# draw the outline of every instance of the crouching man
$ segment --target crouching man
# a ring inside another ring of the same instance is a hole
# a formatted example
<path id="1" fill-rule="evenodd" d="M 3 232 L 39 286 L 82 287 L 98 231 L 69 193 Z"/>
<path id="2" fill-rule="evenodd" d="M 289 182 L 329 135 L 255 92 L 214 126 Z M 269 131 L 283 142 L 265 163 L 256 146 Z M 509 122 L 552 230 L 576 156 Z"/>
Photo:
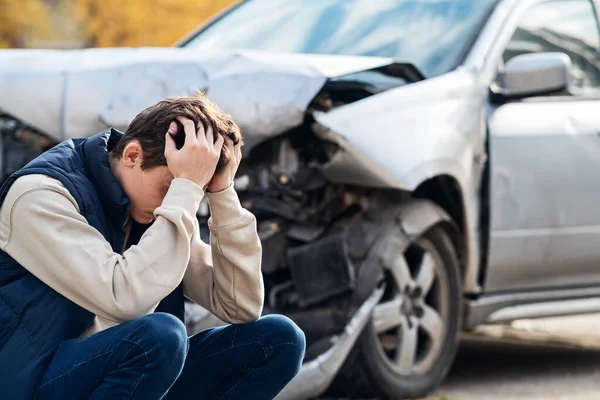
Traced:
<path id="1" fill-rule="evenodd" d="M 232 183 L 241 159 L 241 134 L 233 121 L 201 94 L 189 97 L 166 99 L 136 115 L 124 134 L 112 129 L 86 139 L 69 140 L 42 154 L 7 180 L 0 191 L 0 399 L 272 399 L 298 372 L 306 349 L 303 332 L 286 317 L 271 315 L 260 318 L 264 295 L 261 267 L 261 248 L 254 216 L 242 207 Z M 206 308 L 230 325 L 200 332 L 188 338 L 184 324 L 184 296 Z M 210 207 L 210 246 L 201 241 L 196 213 L 203 196 L 207 196 Z"/>

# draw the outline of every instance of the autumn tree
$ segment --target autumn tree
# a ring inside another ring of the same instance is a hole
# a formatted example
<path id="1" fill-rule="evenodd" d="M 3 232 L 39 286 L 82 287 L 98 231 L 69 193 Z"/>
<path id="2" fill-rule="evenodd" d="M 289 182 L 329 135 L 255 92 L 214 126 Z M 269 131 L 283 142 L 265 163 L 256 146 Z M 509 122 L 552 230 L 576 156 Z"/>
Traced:
<path id="1" fill-rule="evenodd" d="M 80 24 L 83 37 L 88 46 L 107 47 L 130 46 L 170 46 L 179 39 L 208 18 L 234 2 L 234 0 L 85 0 L 78 0 L 73 2 L 75 17 Z"/>
<path id="2" fill-rule="evenodd" d="M 50 28 L 48 16 L 48 5 L 42 0 L 0 0 L 0 48 L 13 47 L 24 47 L 27 41 L 32 38 L 48 35 Z"/>

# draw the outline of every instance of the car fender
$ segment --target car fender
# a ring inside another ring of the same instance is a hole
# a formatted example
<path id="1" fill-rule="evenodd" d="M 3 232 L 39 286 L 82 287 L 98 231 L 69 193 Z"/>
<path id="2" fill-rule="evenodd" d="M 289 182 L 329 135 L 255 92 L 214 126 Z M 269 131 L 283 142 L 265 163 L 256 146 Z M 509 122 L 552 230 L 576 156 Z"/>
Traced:
<path id="1" fill-rule="evenodd" d="M 379 227 L 379 234 L 371 247 L 360 268 L 357 275 L 357 285 L 353 296 L 352 305 L 357 306 L 364 302 L 381 281 L 383 267 L 392 263 L 399 253 L 404 252 L 413 241 L 435 225 L 443 223 L 454 233 L 458 233 L 458 229 L 448 214 L 439 206 L 430 200 L 422 199 L 416 199 L 408 201 L 397 206 L 391 211 L 393 217 L 384 219 L 385 223 Z M 389 215 L 387 209 L 385 215 Z"/>

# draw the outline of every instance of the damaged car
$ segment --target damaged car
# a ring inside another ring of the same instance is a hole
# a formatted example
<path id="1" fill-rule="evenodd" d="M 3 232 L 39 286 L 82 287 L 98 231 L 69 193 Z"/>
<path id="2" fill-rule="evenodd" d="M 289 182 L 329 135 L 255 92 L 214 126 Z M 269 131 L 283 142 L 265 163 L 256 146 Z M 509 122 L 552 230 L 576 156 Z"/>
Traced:
<path id="1" fill-rule="evenodd" d="M 306 333 L 308 348 L 301 373 L 281 392 L 278 399 L 305 399 L 323 396 L 418 398 L 434 391 L 446 377 L 457 351 L 459 333 L 482 324 L 538 317 L 600 311 L 600 252 L 600 213 L 595 212 L 600 195 L 600 96 L 600 32 L 596 0 L 304 0 L 245 0 L 218 15 L 171 48 L 121 48 L 60 51 L 44 50 L 10 50 L 0 52 L 0 91 L 1 177 L 5 178 L 40 153 L 66 139 L 95 134 L 110 126 L 124 131 L 137 112 L 163 98 L 202 91 L 233 116 L 245 136 L 244 157 L 234 185 L 245 207 L 256 215 L 263 248 L 263 272 L 266 292 L 264 312 L 290 316 Z M 189 317 L 200 324 L 190 330 L 220 323 L 200 316 L 190 306 Z M 202 227 L 210 216 L 206 202 L 197 211 Z"/>

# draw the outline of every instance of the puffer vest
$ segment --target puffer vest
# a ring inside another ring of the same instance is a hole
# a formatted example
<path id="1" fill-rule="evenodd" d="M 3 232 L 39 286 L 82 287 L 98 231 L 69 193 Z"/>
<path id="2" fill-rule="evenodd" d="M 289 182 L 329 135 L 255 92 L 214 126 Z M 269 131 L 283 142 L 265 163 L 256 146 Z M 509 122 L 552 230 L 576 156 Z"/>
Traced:
<path id="1" fill-rule="evenodd" d="M 42 376 L 60 342 L 78 337 L 93 323 L 94 315 L 66 298 L 38 279 L 6 253 L 0 250 L 0 399 L 14 400 L 33 399 Z M 108 153 L 122 136 L 121 132 L 111 128 L 90 138 L 68 140 L 45 152 L 8 178 L 0 188 L 0 205 L 4 201 L 7 192 L 17 178 L 30 174 L 43 174 L 59 180 L 67 189 L 77 202 L 80 212 L 91 226 L 98 230 L 112 247 L 113 251 L 122 254 L 126 247 L 137 243 L 147 226 L 136 226 L 125 245 L 125 228 L 129 213 L 129 200 L 111 172 Z M 183 294 L 181 285 L 162 301 L 157 310 L 173 314 L 183 320 Z M 47 268 L 60 268 L 60 265 L 48 265 Z"/>

